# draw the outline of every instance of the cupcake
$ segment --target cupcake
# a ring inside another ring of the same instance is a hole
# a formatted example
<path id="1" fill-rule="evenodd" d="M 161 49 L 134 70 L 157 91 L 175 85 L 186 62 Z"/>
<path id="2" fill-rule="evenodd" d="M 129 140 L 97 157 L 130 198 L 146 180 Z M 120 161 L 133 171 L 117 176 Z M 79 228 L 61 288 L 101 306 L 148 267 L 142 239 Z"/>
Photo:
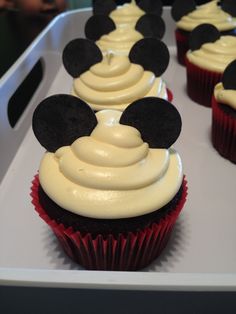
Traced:
<path id="1" fill-rule="evenodd" d="M 160 16 L 162 13 L 162 4 L 160 0 L 143 0 L 138 2 L 138 3 L 134 0 L 130 2 L 117 7 L 115 1 L 111 0 L 93 0 L 93 14 L 97 15 L 98 14 L 104 14 L 109 16 L 114 22 L 117 27 L 130 27 L 135 25 L 139 18 L 145 14 L 152 13 L 150 14 L 155 14 Z"/>
<path id="2" fill-rule="evenodd" d="M 231 161 L 231 162 L 236 163 L 236 82 L 235 78 L 236 74 L 236 59 L 228 65 L 223 74 L 222 81 L 216 85 L 212 99 L 212 141 L 213 145 L 218 152 L 224 157 Z"/>
<path id="3" fill-rule="evenodd" d="M 125 27 L 117 27 L 111 18 L 105 15 L 94 15 L 90 17 L 87 21 L 85 25 L 85 32 L 86 38 L 96 42 L 97 46 L 100 48 L 103 53 L 107 53 L 108 50 L 114 54 L 124 55 L 128 55 L 130 50 L 135 43 L 141 39 L 145 37 L 155 37 L 160 39 L 164 36 L 165 30 L 165 24 L 162 18 L 153 14 L 146 14 L 140 17 L 135 26 Z"/>
<path id="4" fill-rule="evenodd" d="M 43 100 L 36 109 L 33 116 L 33 129 L 37 138 L 47 151 L 40 164 L 39 173 L 33 181 L 31 196 L 35 209 L 56 235 L 68 256 L 87 269 L 134 270 L 145 267 L 159 255 L 167 243 L 176 220 L 186 200 L 187 189 L 180 156 L 171 146 L 179 136 L 181 129 L 181 118 L 176 108 L 165 100 L 153 97 L 141 99 L 134 102 L 123 112 L 112 110 L 99 111 L 96 115 L 86 103 L 76 97 L 68 95 L 56 95 Z"/>
<path id="5" fill-rule="evenodd" d="M 222 35 L 235 35 L 236 23 L 236 2 L 230 1 L 229 0 L 221 1 L 221 6 L 218 5 L 218 0 L 209 1 L 208 3 L 201 5 L 197 7 L 194 0 L 176 0 L 173 5 L 171 10 L 172 16 L 176 22 L 176 27 L 175 33 L 177 49 L 177 58 L 180 64 L 185 64 L 185 55 L 189 48 L 189 36 L 192 30 L 199 25 L 205 23 L 214 25 L 218 29 Z"/>
<path id="6" fill-rule="evenodd" d="M 147 38 L 139 41 L 133 46 L 128 56 L 115 55 L 111 52 L 103 56 L 101 51 L 92 41 L 84 39 L 75 39 L 68 43 L 63 52 L 63 63 L 68 73 L 74 78 L 73 83 L 72 95 L 82 99 L 95 111 L 106 109 L 114 109 L 123 111 L 131 102 L 140 98 L 154 96 L 166 99 L 171 101 L 172 97 L 171 92 L 167 90 L 166 85 L 161 76 L 167 68 L 169 61 L 169 51 L 165 44 L 159 40 L 154 38 Z"/>
<path id="7" fill-rule="evenodd" d="M 217 83 L 221 81 L 224 70 L 230 62 L 236 58 L 236 36 L 221 36 L 218 30 L 212 24 L 203 24 L 198 26 L 191 32 L 189 40 L 190 49 L 186 55 L 187 86 L 188 94 L 192 100 L 204 106 L 211 107 L 211 100 L 214 88 Z"/>

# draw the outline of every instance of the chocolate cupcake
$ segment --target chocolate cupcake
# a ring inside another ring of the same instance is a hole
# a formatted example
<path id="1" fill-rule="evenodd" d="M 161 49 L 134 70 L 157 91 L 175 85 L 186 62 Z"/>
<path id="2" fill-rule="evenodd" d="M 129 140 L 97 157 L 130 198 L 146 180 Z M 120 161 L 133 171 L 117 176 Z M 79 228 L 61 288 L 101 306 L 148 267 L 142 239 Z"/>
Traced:
<path id="1" fill-rule="evenodd" d="M 219 5 L 219 1 L 217 0 L 210 1 L 203 5 L 197 6 L 194 0 L 176 0 L 172 7 L 172 16 L 176 22 L 176 27 L 175 33 L 177 49 L 177 58 L 180 64 L 185 65 L 185 55 L 189 48 L 189 37 L 192 30 L 199 25 L 205 23 L 214 25 L 219 31 L 221 35 L 236 35 L 236 1 L 226 0 L 221 1 L 221 5 Z"/>
<path id="2" fill-rule="evenodd" d="M 236 60 L 228 65 L 223 74 L 222 81 L 215 86 L 214 93 L 212 99 L 212 141 L 213 145 L 218 152 L 225 158 L 229 160 L 234 163 L 236 163 L 236 82 L 235 78 L 236 74 Z"/>
<path id="3" fill-rule="evenodd" d="M 191 33 L 189 40 L 190 49 L 186 55 L 187 87 L 188 94 L 192 100 L 199 104 L 209 107 L 211 107 L 211 100 L 214 88 L 217 83 L 221 81 L 224 70 L 230 62 L 236 58 L 236 36 L 221 36 L 219 31 L 211 24 L 201 24 L 194 29 Z"/>
<path id="4" fill-rule="evenodd" d="M 36 108 L 33 118 L 33 130 L 38 140 L 47 150 L 40 165 L 39 174 L 34 179 L 31 193 L 35 209 L 52 229 L 67 254 L 76 262 L 88 269 L 133 270 L 145 267 L 159 255 L 167 243 L 176 220 L 186 200 L 187 188 L 183 173 L 180 156 L 171 146 L 179 136 L 181 129 L 181 118 L 176 108 L 165 100 L 151 97 L 134 101 L 123 113 L 113 110 L 100 111 L 95 115 L 89 106 L 78 98 L 67 95 L 56 95 L 46 99 Z"/>

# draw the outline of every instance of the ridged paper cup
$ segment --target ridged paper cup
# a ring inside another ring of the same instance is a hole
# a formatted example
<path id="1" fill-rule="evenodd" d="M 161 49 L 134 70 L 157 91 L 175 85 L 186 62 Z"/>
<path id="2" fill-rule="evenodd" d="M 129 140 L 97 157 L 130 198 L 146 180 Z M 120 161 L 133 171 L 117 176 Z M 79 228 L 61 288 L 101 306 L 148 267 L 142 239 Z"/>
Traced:
<path id="1" fill-rule="evenodd" d="M 154 259 L 158 257 L 166 245 L 174 225 L 185 203 L 187 195 L 187 183 L 184 178 L 182 185 L 183 189 L 182 194 L 176 206 L 171 210 L 157 222 L 154 221 L 151 226 L 135 232 L 130 232 L 116 236 L 110 234 L 105 236 L 98 234 L 94 239 L 89 232 L 82 234 L 78 231 L 74 231 L 72 227 L 65 227 L 62 223 L 59 224 L 50 218 L 40 203 L 38 195 L 39 183 L 38 175 L 36 175 L 32 183 L 31 192 L 32 202 L 39 215 L 50 227 L 56 236 L 67 255 L 76 262 L 85 268 L 92 270 L 110 270 L 131 271 L 141 269 L 150 264 Z"/>
<path id="2" fill-rule="evenodd" d="M 226 158 L 236 164 L 236 109 L 234 116 L 226 112 L 222 109 L 222 105 L 217 102 L 214 96 L 212 98 L 212 141 L 213 145 L 218 152 L 225 158 Z"/>
<path id="3" fill-rule="evenodd" d="M 203 69 L 194 64 L 189 61 L 187 57 L 186 56 L 185 62 L 186 60 L 187 82 L 187 92 L 190 98 L 195 102 L 202 105 L 207 107 L 211 107 L 211 101 L 215 86 L 218 83 L 222 80 L 222 73 L 210 71 L 205 69 Z"/>

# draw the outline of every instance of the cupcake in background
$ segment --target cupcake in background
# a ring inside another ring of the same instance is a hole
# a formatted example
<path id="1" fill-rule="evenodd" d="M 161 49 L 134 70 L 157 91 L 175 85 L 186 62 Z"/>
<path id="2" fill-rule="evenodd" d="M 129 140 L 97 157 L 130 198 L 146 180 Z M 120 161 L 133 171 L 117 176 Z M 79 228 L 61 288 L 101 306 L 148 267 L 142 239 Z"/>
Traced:
<path id="1" fill-rule="evenodd" d="M 186 55 L 187 87 L 187 92 L 190 98 L 197 103 L 211 108 L 211 100 L 214 88 L 217 83 L 221 81 L 223 73 L 228 64 L 236 58 L 236 36 L 228 36 L 230 35 L 221 36 L 219 31 L 212 24 L 201 24 L 192 31 L 189 38 L 189 43 L 190 49 Z"/>
<path id="2" fill-rule="evenodd" d="M 74 96 L 66 95 L 54 95 L 42 101 L 36 109 L 33 116 L 33 130 L 37 139 L 47 151 L 40 164 L 39 175 L 34 178 L 31 194 L 35 208 L 41 217 L 51 228 L 59 240 L 64 250 L 73 260 L 87 269 L 120 270 L 136 270 L 145 267 L 158 257 L 168 242 L 172 229 L 186 200 L 187 190 L 180 155 L 171 147 L 181 132 L 181 118 L 176 108 L 168 102 L 160 98 L 150 97 L 133 102 L 123 113 L 116 110 L 103 110 L 95 114 L 87 104 Z"/>
<path id="3" fill-rule="evenodd" d="M 95 15 L 99 14 L 108 15 L 114 22 L 117 27 L 134 27 L 139 18 L 145 14 L 149 14 L 162 15 L 162 4 L 160 0 L 144 0 L 138 1 L 132 0 L 128 3 L 124 3 L 123 5 L 119 6 L 116 5 L 115 1 L 111 0 L 93 0 L 93 14 Z"/>
<path id="4" fill-rule="evenodd" d="M 131 102 L 140 98 L 153 96 L 162 98 L 171 101 L 172 99 L 172 93 L 166 87 L 166 85 L 161 76 L 167 68 L 169 63 L 169 52 L 167 46 L 159 40 L 154 38 L 148 38 L 138 41 L 132 48 L 128 56 L 115 55 L 108 52 L 104 57 L 96 44 L 89 40 L 80 38 L 70 41 L 65 48 L 62 57 L 65 68 L 70 75 L 74 78 L 73 83 L 72 95 L 82 99 L 95 111 L 106 109 L 114 109 L 123 111 Z"/>
<path id="5" fill-rule="evenodd" d="M 155 37 L 160 39 L 164 36 L 165 30 L 165 24 L 162 18 L 153 14 L 146 14 L 141 16 L 135 25 L 130 27 L 117 27 L 111 18 L 106 15 L 94 15 L 90 17 L 87 21 L 85 25 L 85 34 L 86 38 L 96 42 L 96 43 L 103 53 L 107 53 L 107 51 L 111 51 L 114 54 L 124 55 L 128 55 L 131 48 L 137 41 L 146 37 Z"/>
<path id="6" fill-rule="evenodd" d="M 236 163 L 236 59 L 228 65 L 223 74 L 222 81 L 216 85 L 212 99 L 212 141 L 213 145 L 218 152 L 225 158 L 229 160 L 234 163 Z"/>
<path id="7" fill-rule="evenodd" d="M 205 23 L 214 25 L 219 31 L 223 35 L 236 35 L 236 1 L 225 0 L 221 1 L 221 7 L 218 0 L 213 0 L 206 3 L 197 7 L 194 0 L 175 0 L 171 11 L 173 19 L 176 21 L 176 28 L 175 32 L 177 51 L 177 58 L 180 64 L 185 65 L 185 55 L 189 48 L 189 37 L 192 30 L 199 25 Z"/>

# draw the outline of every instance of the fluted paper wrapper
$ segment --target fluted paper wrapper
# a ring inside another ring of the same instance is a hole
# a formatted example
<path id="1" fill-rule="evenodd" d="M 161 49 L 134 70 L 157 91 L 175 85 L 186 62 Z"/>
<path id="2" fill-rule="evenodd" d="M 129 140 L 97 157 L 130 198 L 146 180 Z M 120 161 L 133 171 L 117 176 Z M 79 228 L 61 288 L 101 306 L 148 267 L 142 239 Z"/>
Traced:
<path id="1" fill-rule="evenodd" d="M 216 84 L 222 80 L 222 73 L 215 72 L 204 69 L 201 68 L 192 63 L 186 58 L 187 82 L 187 92 L 190 98 L 197 103 L 207 107 L 211 107 L 211 103 L 212 97 L 214 90 Z"/>
<path id="2" fill-rule="evenodd" d="M 152 226 L 136 232 L 130 232 L 127 234 L 119 234 L 119 236 L 115 236 L 111 234 L 104 236 L 101 234 L 93 238 L 90 233 L 82 234 L 78 231 L 74 231 L 71 227 L 65 228 L 62 224 L 58 224 L 49 217 L 39 202 L 38 194 L 39 180 L 37 174 L 32 183 L 31 192 L 32 202 L 41 218 L 49 225 L 57 237 L 67 255 L 76 262 L 87 269 L 94 270 L 118 270 L 122 271 L 131 270 L 137 270 L 143 268 L 152 262 L 162 251 L 166 245 L 171 233 L 173 227 L 186 200 L 187 192 L 187 183 L 185 178 L 183 182 L 183 190 L 181 198 L 176 207 L 171 210 L 168 214 L 157 223 L 153 222 Z"/>
<path id="3" fill-rule="evenodd" d="M 234 163 L 236 163 L 236 118 L 225 112 L 220 108 L 220 104 L 216 100 L 214 96 L 212 98 L 212 141 L 213 145 L 218 152 L 224 157 L 228 159 Z"/>

